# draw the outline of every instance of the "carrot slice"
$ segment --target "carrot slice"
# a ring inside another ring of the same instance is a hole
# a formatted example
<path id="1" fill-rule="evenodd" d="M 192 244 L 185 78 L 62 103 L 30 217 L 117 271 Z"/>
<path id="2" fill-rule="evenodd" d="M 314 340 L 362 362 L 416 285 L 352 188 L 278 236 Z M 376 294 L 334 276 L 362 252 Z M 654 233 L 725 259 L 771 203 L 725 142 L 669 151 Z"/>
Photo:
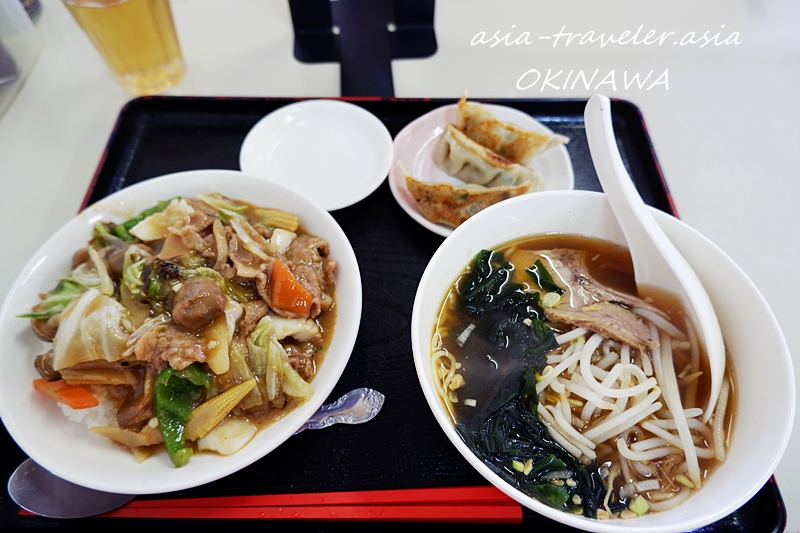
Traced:
<path id="1" fill-rule="evenodd" d="M 98 406 L 99 402 L 88 390 L 81 386 L 77 385 L 71 385 L 63 380 L 49 381 L 39 378 L 34 380 L 33 385 L 36 390 L 47 395 L 57 401 L 65 404 L 74 409 L 83 409 Z"/>
<path id="2" fill-rule="evenodd" d="M 313 298 L 309 291 L 301 284 L 290 270 L 280 260 L 274 260 L 271 274 L 271 284 L 270 295 L 271 303 L 274 308 L 284 310 L 299 315 L 307 315 L 309 311 Z"/>

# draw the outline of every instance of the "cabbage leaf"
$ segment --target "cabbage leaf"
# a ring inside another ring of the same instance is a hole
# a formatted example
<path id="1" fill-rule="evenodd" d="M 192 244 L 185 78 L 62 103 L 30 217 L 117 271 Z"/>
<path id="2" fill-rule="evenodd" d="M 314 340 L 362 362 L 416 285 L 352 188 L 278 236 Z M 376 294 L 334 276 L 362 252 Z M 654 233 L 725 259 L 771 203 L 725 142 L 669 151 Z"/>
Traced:
<path id="1" fill-rule="evenodd" d="M 266 366 L 264 378 L 268 398 L 272 401 L 279 397 L 280 391 L 300 405 L 304 404 L 311 398 L 313 391 L 311 385 L 302 378 L 292 366 L 284 349 L 278 340 L 275 331 L 275 326 L 271 317 L 267 315 L 261 319 L 247 339 L 251 359 L 257 360 L 259 366 L 266 361 Z"/>
<path id="2" fill-rule="evenodd" d="M 126 348 L 126 343 L 133 330 L 127 309 L 114 299 L 101 293 L 96 289 L 89 289 L 74 300 L 64 309 L 56 336 L 53 341 L 53 369 L 58 370 L 89 361 L 102 360 L 113 362 L 121 359 Z"/>

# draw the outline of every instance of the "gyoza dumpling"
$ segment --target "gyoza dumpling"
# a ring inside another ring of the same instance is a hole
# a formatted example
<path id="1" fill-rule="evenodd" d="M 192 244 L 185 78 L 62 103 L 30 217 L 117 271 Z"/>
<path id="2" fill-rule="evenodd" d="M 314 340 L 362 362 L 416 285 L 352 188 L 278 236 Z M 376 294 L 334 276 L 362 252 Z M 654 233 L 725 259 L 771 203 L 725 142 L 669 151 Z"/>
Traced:
<path id="1" fill-rule="evenodd" d="M 438 140 L 433 152 L 434 162 L 447 174 L 456 177 L 469 184 L 482 185 L 489 188 L 494 187 L 516 187 L 530 181 L 532 191 L 544 190 L 545 185 L 544 180 L 538 173 L 531 169 L 509 161 L 503 158 L 472 140 L 452 125 L 448 124 Z"/>
<path id="2" fill-rule="evenodd" d="M 407 188 L 414 198 L 417 205 L 426 218 L 434 222 L 456 227 L 473 215 L 487 207 L 503 200 L 526 193 L 530 188 L 530 181 L 517 186 L 505 186 L 489 188 L 480 185 L 470 184 L 458 187 L 446 182 L 425 182 L 417 180 L 406 173 L 405 177 Z"/>
<path id="3" fill-rule="evenodd" d="M 527 166 L 534 156 L 560 144 L 565 144 L 569 142 L 569 138 L 558 134 L 544 134 L 523 129 L 515 125 L 498 120 L 480 103 L 467 101 L 464 95 L 457 105 L 457 118 L 455 126 L 469 138 L 511 162 Z"/>

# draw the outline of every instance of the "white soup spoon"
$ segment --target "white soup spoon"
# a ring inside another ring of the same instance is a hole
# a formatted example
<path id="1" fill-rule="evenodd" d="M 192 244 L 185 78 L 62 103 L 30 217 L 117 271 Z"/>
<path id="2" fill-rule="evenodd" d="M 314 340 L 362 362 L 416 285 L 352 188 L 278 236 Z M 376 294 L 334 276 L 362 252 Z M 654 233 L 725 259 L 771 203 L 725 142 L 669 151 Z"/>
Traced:
<path id="1" fill-rule="evenodd" d="M 653 218 L 625 168 L 616 143 L 611 116 L 611 103 L 608 97 L 596 94 L 588 100 L 584 115 L 587 139 L 595 169 L 608 202 L 625 236 L 632 259 L 636 284 L 640 293 L 651 287 L 676 295 L 682 304 L 708 357 L 711 375 L 711 390 L 708 404 L 703 414 L 703 421 L 707 422 L 712 415 L 717 402 L 725 371 L 726 358 L 724 345 L 718 319 L 707 293 L 695 272 Z"/>

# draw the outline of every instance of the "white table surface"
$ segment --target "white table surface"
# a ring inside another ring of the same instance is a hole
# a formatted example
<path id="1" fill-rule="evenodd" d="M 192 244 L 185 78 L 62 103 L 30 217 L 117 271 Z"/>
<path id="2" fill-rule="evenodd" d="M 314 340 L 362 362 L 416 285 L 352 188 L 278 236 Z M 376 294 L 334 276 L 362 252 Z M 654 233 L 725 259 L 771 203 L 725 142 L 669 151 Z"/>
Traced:
<path id="1" fill-rule="evenodd" d="M 588 97 L 596 91 L 629 100 L 641 108 L 680 217 L 715 242 L 739 264 L 764 294 L 781 324 L 794 357 L 795 376 L 800 365 L 800 339 L 793 332 L 800 320 L 795 280 L 800 258 L 800 135 L 797 90 L 800 85 L 800 4 L 794 0 L 664 0 L 546 1 L 533 0 L 437 0 L 435 18 L 438 52 L 431 58 L 393 62 L 395 92 L 398 97 L 458 97 L 467 88 L 471 97 Z M 0 122 L 0 211 L 3 221 L 0 236 L 0 299 L 4 297 L 26 260 L 55 230 L 76 213 L 122 106 L 132 98 L 115 83 L 99 56 L 59 0 L 42 0 L 43 9 L 36 23 L 43 42 L 42 53 L 24 86 Z M 188 70 L 185 80 L 167 94 L 223 96 L 339 96 L 339 64 L 301 64 L 292 57 L 293 37 L 288 4 L 282 0 L 173 0 L 173 11 Z M 775 475 L 788 510 L 788 533 L 800 532 L 800 437 L 797 430 Z M 540 39 L 558 33 L 633 34 L 641 25 L 640 40 L 652 29 L 656 35 L 673 31 L 662 45 L 581 43 L 578 36 L 567 46 L 567 37 Z M 672 44 L 689 32 L 720 36 L 709 44 Z M 480 32 L 512 36 L 500 44 L 471 44 Z M 624 85 L 624 73 L 645 75 L 654 71 L 646 86 Z M 598 74 L 589 89 L 572 82 L 579 71 Z M 539 82 L 527 89 L 517 88 L 535 81 L 533 69 L 542 74 Z M 548 71 L 563 74 L 543 83 Z M 616 84 L 598 84 L 613 74 Z M 647 88 L 660 77 L 669 81 Z"/>

